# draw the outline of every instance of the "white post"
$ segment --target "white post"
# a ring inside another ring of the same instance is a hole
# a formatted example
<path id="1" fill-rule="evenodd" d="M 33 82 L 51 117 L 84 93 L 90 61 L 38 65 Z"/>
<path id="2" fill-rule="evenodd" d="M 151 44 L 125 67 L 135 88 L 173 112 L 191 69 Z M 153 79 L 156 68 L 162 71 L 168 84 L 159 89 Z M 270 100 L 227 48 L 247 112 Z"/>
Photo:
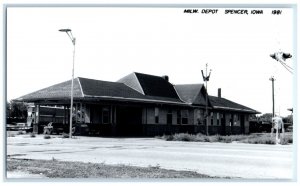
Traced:
<path id="1" fill-rule="evenodd" d="M 74 47 L 73 48 L 73 61 L 72 70 L 72 74 L 71 89 L 71 98 L 70 113 L 70 125 L 69 138 L 72 138 L 72 121 L 73 105 L 73 95 L 74 79 L 74 70 L 75 54 L 75 42 L 73 42 Z"/>
<path id="2" fill-rule="evenodd" d="M 75 54 L 75 47 L 76 39 L 72 34 L 71 29 L 62 29 L 58 30 L 61 32 L 65 32 L 68 35 L 72 42 L 73 46 L 73 57 L 72 72 L 71 89 L 71 95 L 70 112 L 70 120 L 69 122 L 70 126 L 69 137 L 72 138 L 72 121 L 73 105 L 73 95 L 74 79 L 74 70 Z"/>
<path id="3" fill-rule="evenodd" d="M 276 145 L 278 145 L 278 140 L 279 142 L 278 135 L 279 123 L 277 123 L 276 126 Z"/>
<path id="4" fill-rule="evenodd" d="M 286 137 L 285 136 L 284 121 L 283 123 L 282 121 L 282 138 Z"/>

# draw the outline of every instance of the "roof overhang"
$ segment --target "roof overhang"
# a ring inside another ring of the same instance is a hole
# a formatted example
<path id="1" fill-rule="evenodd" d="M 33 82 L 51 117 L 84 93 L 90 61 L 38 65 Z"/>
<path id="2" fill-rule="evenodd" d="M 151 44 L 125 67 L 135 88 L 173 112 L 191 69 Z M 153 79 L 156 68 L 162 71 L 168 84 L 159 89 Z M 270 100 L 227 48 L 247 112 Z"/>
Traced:
<path id="1" fill-rule="evenodd" d="M 189 106 L 189 104 L 181 102 L 171 101 L 163 100 L 153 99 L 149 99 L 133 98 L 118 97 L 108 96 L 101 96 L 85 95 L 85 98 L 90 99 L 112 100 L 123 101 L 141 102 L 144 103 L 156 103 L 167 104 L 178 105 L 185 106 Z"/>
<path id="2" fill-rule="evenodd" d="M 262 113 L 254 110 L 247 109 L 237 108 L 226 107 L 218 106 L 217 106 L 212 107 L 215 109 L 226 110 L 237 111 L 241 112 L 245 112 L 255 114 L 259 114 Z"/>
<path id="3" fill-rule="evenodd" d="M 75 102 L 76 101 L 101 101 L 105 100 L 106 101 L 112 101 L 129 102 L 127 101 L 138 103 L 149 103 L 164 104 L 173 105 L 186 106 L 190 106 L 190 104 L 182 102 L 171 101 L 167 100 L 151 99 L 131 98 L 120 97 L 106 96 L 102 96 L 86 95 L 85 93 L 84 98 L 73 98 Z M 41 103 L 42 104 L 70 104 L 70 98 L 63 97 L 61 98 L 43 98 L 23 99 L 16 99 L 16 101 L 21 102 Z"/>

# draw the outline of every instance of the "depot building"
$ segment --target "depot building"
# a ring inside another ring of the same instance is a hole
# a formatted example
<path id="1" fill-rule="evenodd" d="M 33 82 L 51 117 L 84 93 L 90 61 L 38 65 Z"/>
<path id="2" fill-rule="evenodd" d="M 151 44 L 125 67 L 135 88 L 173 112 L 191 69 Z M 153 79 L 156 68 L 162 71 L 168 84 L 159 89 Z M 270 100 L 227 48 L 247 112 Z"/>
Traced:
<path id="1" fill-rule="evenodd" d="M 74 79 L 73 98 L 74 102 L 73 109 L 72 122 L 77 135 L 121 136 L 153 136 L 166 134 L 183 133 L 204 133 L 225 135 L 238 134 L 249 134 L 249 116 L 260 112 L 224 98 L 221 95 L 221 89 L 219 89 L 217 97 L 207 95 L 207 92 L 203 84 L 186 84 L 176 85 L 169 83 L 169 76 L 157 76 L 134 72 L 122 78 L 116 82 L 104 81 L 79 77 Z M 33 131 L 40 134 L 42 128 L 50 122 L 54 124 L 58 124 L 67 130 L 70 122 L 70 100 L 71 80 L 69 80 L 34 92 L 23 96 L 15 100 L 31 104 L 28 119 L 28 123 L 33 126 Z M 208 109 L 208 115 L 205 114 Z"/>

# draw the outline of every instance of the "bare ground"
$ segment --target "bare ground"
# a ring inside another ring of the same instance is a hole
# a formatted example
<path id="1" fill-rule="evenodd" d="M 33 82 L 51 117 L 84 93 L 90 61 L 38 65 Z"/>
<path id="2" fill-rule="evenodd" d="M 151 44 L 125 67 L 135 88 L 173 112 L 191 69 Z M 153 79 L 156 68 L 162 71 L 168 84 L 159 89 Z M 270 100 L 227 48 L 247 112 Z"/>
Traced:
<path id="1" fill-rule="evenodd" d="M 179 171 L 163 169 L 158 166 L 142 168 L 142 167 L 119 165 L 107 165 L 103 163 L 94 163 L 72 162 L 52 160 L 40 160 L 18 159 L 9 158 L 7 161 L 7 172 L 26 172 L 30 174 L 41 175 L 50 178 L 138 178 L 136 179 L 145 178 L 220 178 L 218 177 L 213 177 L 206 175 L 190 171 Z"/>

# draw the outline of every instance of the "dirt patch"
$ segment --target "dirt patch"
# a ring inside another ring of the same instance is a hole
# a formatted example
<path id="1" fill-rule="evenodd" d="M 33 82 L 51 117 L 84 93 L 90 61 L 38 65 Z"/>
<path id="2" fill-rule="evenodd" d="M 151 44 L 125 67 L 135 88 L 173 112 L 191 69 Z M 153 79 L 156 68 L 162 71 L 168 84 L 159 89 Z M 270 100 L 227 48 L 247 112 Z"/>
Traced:
<path id="1" fill-rule="evenodd" d="M 10 158 L 20 156 L 25 156 L 27 154 L 14 154 L 12 155 L 7 155 L 7 158 Z"/>
<path id="2" fill-rule="evenodd" d="M 142 168 L 142 167 L 129 166 L 121 165 L 107 165 L 103 163 L 93 163 L 71 162 L 52 160 L 39 160 L 17 159 L 9 159 L 7 163 L 7 171 L 12 171 L 27 172 L 31 174 L 39 175 L 43 175 L 49 178 L 220 178 L 218 177 L 213 177 L 205 175 L 190 171 L 177 171 L 173 170 L 161 169 L 159 166 Z"/>
<path id="3" fill-rule="evenodd" d="M 30 152 L 56 152 L 61 150 L 40 150 L 38 151 L 27 151 Z"/>
<path id="4" fill-rule="evenodd" d="M 7 172 L 7 177 L 8 179 L 13 178 L 32 178 L 30 179 L 35 178 L 45 178 L 45 176 L 41 174 L 32 174 L 25 172 L 15 171 L 13 172 Z"/>

